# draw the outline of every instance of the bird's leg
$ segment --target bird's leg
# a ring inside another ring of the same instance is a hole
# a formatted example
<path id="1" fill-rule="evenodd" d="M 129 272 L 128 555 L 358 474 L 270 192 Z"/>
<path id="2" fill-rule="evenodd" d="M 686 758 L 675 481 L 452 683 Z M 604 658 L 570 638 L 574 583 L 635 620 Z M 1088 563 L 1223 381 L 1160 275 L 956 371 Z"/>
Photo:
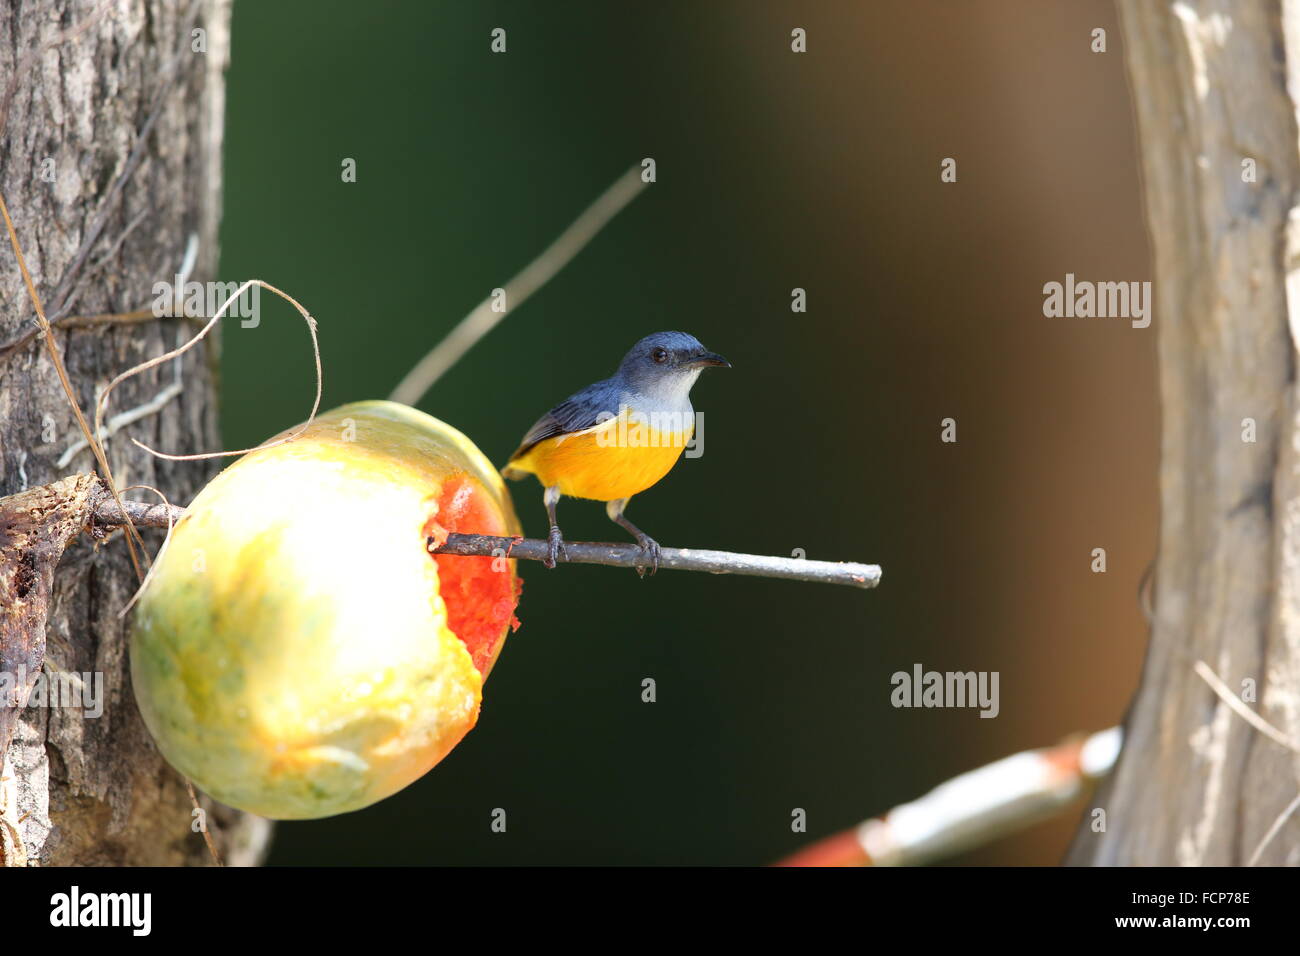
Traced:
<path id="1" fill-rule="evenodd" d="M 558 556 L 563 552 L 564 560 L 568 560 L 567 551 L 564 546 L 562 535 L 557 523 L 556 512 L 556 506 L 561 495 L 558 485 L 545 488 L 544 501 L 550 522 L 547 557 L 542 563 L 549 569 L 553 569 L 556 565 Z"/>
<path id="2" fill-rule="evenodd" d="M 607 502 L 606 510 L 609 518 L 632 534 L 648 557 L 650 562 L 650 571 L 652 575 L 657 571 L 660 555 L 660 547 L 657 542 L 634 525 L 624 515 L 624 510 L 631 499 L 628 497 Z M 637 566 L 638 575 L 643 577 L 645 573 L 645 566 Z"/>

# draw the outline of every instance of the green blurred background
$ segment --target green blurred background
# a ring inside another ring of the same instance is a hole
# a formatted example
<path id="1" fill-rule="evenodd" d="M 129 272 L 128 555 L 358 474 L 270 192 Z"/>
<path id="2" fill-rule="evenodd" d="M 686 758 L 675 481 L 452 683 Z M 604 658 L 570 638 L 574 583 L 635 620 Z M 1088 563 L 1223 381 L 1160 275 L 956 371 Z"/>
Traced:
<path id="1" fill-rule="evenodd" d="M 262 277 L 296 295 L 320 321 L 326 407 L 386 395 L 414 362 L 495 286 L 503 285 L 627 167 L 653 156 L 659 179 L 554 281 L 486 338 L 419 405 L 465 431 L 499 465 L 536 417 L 561 397 L 610 372 L 630 343 L 652 330 L 684 329 L 732 360 L 735 369 L 704 375 L 693 396 L 705 419 L 705 451 L 634 502 L 630 516 L 664 544 L 881 562 L 885 579 L 877 591 L 666 572 L 649 581 L 612 568 L 526 566 L 521 621 L 486 689 L 480 724 L 436 770 L 402 793 L 358 814 L 278 827 L 272 864 L 747 864 L 768 862 L 995 758 L 1118 721 L 1136 683 L 1145 637 L 1135 591 L 1155 543 L 1157 423 L 1153 333 L 1117 320 L 1044 319 L 1042 285 L 1065 276 L 1112 281 L 1150 279 L 1121 39 L 1108 2 L 713 3 L 709 4 L 238 2 L 228 92 L 222 280 Z M 293 310 L 266 294 L 259 328 L 225 327 L 221 407 L 226 447 L 246 447 L 304 418 L 313 383 L 307 338 Z M 890 675 L 920 662 L 928 669 L 1000 671 L 1002 712 L 892 709 Z M 1058 818 L 954 862 L 1058 863 L 1085 802 Z M 570 539 L 620 539 L 597 503 L 565 501 L 560 521 Z M 512 485 L 527 531 L 546 531 L 538 485 Z M 1090 573 L 1092 548 L 1108 549 L 1108 574 Z M 939 182 L 942 158 L 958 159 L 958 183 Z M 959 442 L 940 443 L 940 419 L 956 418 Z M 807 289 L 808 313 L 790 312 L 791 288 Z M 1108 53 L 1089 52 L 1093 28 L 1108 30 Z M 807 30 L 808 53 L 790 52 L 791 28 Z M 507 29 L 507 53 L 489 52 L 492 28 Z M 657 680 L 658 702 L 641 702 L 642 678 Z M 791 832 L 792 809 L 807 810 L 808 833 Z M 488 827 L 495 807 L 508 811 L 506 834 Z M 341 162 L 356 159 L 357 182 L 341 181 Z"/>

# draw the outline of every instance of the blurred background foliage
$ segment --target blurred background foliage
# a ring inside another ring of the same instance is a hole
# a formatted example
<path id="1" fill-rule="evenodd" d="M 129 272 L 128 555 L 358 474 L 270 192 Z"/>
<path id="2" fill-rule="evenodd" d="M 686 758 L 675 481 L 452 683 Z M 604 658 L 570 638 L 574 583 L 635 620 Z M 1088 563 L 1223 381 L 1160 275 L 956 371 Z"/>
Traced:
<path id="1" fill-rule="evenodd" d="M 266 278 L 300 299 L 320 321 L 326 407 L 387 394 L 412 363 L 494 287 L 504 284 L 628 166 L 651 155 L 659 177 L 567 270 L 491 334 L 419 404 L 467 433 L 499 465 L 537 415 L 575 389 L 609 373 L 632 341 L 655 329 L 689 330 L 736 366 L 704 377 L 693 395 L 705 417 L 704 452 L 633 503 L 630 516 L 665 544 L 880 562 L 886 571 L 878 592 L 667 572 L 650 581 L 606 567 L 526 568 L 521 621 L 487 687 L 479 726 L 436 770 L 398 796 L 352 816 L 279 826 L 272 864 L 765 863 L 994 758 L 1118 721 L 1136 682 L 1146 635 L 1135 592 L 1155 543 L 1157 420 L 1153 333 L 1116 320 L 1043 318 L 1045 281 L 1150 279 L 1121 42 L 1110 4 L 1011 2 L 613 4 L 238 2 L 229 81 L 221 279 Z M 221 405 L 226 447 L 245 447 L 301 420 L 311 404 L 311 359 L 301 322 L 288 306 L 266 294 L 259 328 L 225 327 Z M 891 673 L 926 668 L 1001 672 L 1001 715 L 890 707 Z M 1057 819 L 954 862 L 1056 864 L 1084 802 Z M 620 539 L 598 504 L 564 501 L 561 524 L 571 539 Z M 512 486 L 527 531 L 546 531 L 536 482 Z M 941 158 L 957 158 L 958 183 L 939 183 Z M 958 420 L 957 444 L 939 442 L 941 418 Z M 791 288 L 807 289 L 808 313 L 791 314 Z M 1090 573 L 1094 547 L 1108 549 L 1108 573 Z M 507 29 L 507 53 L 489 52 L 492 28 Z M 789 51 L 793 27 L 807 30 L 808 53 Z M 1108 30 L 1108 52 L 1089 52 L 1094 27 Z M 792 809 L 807 810 L 808 833 L 791 832 Z M 495 807 L 508 811 L 506 834 L 488 828 Z M 641 702 L 642 678 L 657 681 L 658 702 Z M 356 159 L 357 182 L 341 182 L 341 162 Z"/>

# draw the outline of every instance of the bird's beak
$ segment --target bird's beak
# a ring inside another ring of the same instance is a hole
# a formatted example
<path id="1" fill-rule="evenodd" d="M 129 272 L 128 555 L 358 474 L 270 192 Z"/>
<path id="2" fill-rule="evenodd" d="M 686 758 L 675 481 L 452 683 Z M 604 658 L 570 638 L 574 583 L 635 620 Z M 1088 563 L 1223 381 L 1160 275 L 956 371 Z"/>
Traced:
<path id="1" fill-rule="evenodd" d="M 730 362 L 720 355 L 709 352 L 705 352 L 694 357 L 684 364 L 688 367 L 723 367 L 728 368 L 732 367 Z"/>

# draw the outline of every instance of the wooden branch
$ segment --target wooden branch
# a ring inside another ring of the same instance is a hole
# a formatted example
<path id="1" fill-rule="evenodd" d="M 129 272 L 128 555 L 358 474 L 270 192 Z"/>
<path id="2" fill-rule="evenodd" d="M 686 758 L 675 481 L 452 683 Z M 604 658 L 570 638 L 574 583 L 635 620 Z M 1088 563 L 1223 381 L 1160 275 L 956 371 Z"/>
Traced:
<path id="1" fill-rule="evenodd" d="M 1161 406 L 1160 537 L 1154 579 L 1153 623 L 1139 689 L 1126 719 L 1124 756 L 1098 796 L 1110 824 L 1104 833 L 1081 824 L 1068 863 L 1113 866 L 1225 866 L 1245 863 L 1295 797 L 1300 754 L 1260 744 L 1246 721 L 1229 720 L 1191 664 L 1208 660 L 1237 697 L 1248 691 L 1250 708 L 1293 740 L 1300 740 L 1300 399 L 1295 370 L 1300 337 L 1300 222 L 1296 201 L 1300 186 L 1296 96 L 1300 94 L 1300 8 L 1294 2 L 1226 5 L 1209 0 L 1122 0 L 1117 4 L 1137 123 L 1146 214 L 1152 247 L 1154 316 L 1151 329 L 1131 334 L 1156 334 Z M 1286 838 L 1269 841 L 1260 862 L 1279 866 L 1298 862 L 1294 820 Z"/>
<path id="2" fill-rule="evenodd" d="M 662 548 L 658 567 L 665 569 L 741 575 L 844 585 L 866 589 L 877 587 L 883 573 L 879 565 L 845 562 L 832 562 L 707 550 Z M 493 557 L 504 556 L 527 560 L 544 560 L 548 545 L 545 540 L 451 533 L 441 547 L 430 550 L 435 554 Z M 139 527 L 167 527 L 184 517 L 185 509 L 161 504 L 125 501 L 125 514 L 109 496 L 103 495 L 94 507 L 94 523 L 101 528 L 121 527 L 130 522 Z M 566 542 L 560 560 L 564 562 L 634 568 L 645 565 L 645 555 L 637 544 Z"/>
<path id="3" fill-rule="evenodd" d="M 0 677 L 0 738 L 11 737 L 0 768 L 0 864 L 49 866 L 206 864 L 208 836 L 229 864 L 247 864 L 263 857 L 271 824 L 203 799 L 205 833 L 194 832 L 193 806 L 182 778 L 163 761 L 130 698 L 124 623 L 117 614 L 139 583 L 123 551 L 96 552 L 75 534 L 88 525 L 92 502 L 77 500 L 79 487 L 99 488 L 92 475 L 69 476 L 54 463 L 80 431 L 72 405 L 87 409 L 93 401 L 96 376 L 165 350 L 179 324 L 117 314 L 111 321 L 132 321 L 128 333 L 78 334 L 72 313 L 95 317 L 139 305 L 157 280 L 175 276 L 171 253 L 191 230 L 199 235 L 196 277 L 215 277 L 220 213 L 224 72 L 229 62 L 229 0 L 151 0 L 127 6 L 110 0 L 34 0 L 0 14 L 7 40 L 0 47 L 0 117 L 6 144 L 0 151 L 0 177 L 16 236 L 0 241 L 0 408 L 22 408 L 22 414 L 0 414 L 0 512 Z M 212 355 L 190 354 L 184 368 L 185 402 L 170 401 L 150 421 L 149 435 L 182 452 L 214 446 L 218 440 Z M 210 474 L 204 465 L 163 465 L 124 441 L 110 457 L 113 470 L 188 502 Z M 20 708 L 27 686 L 10 696 L 15 668 L 30 680 L 95 678 L 108 692 L 101 720 L 85 707 L 47 701 Z M 54 363 L 36 354 L 35 345 L 49 346 L 33 300 L 40 299 L 73 388 L 69 397 Z M 159 388 L 144 378 L 125 383 L 116 396 L 126 408 L 142 406 Z M 14 246 L 31 255 L 33 285 L 29 290 Z M 192 29 L 203 28 L 207 52 L 195 55 Z M 48 159 L 56 160 L 48 177 L 32 175 Z M 63 527 L 71 540 L 58 561 Z M 102 269 L 111 269 L 111 281 L 94 281 Z M 93 143 L 83 119 L 94 116 Z M 11 348 L 16 342 L 32 346 L 24 355 Z M 57 560 L 51 583 L 45 572 Z"/>

